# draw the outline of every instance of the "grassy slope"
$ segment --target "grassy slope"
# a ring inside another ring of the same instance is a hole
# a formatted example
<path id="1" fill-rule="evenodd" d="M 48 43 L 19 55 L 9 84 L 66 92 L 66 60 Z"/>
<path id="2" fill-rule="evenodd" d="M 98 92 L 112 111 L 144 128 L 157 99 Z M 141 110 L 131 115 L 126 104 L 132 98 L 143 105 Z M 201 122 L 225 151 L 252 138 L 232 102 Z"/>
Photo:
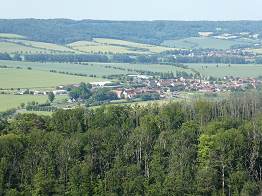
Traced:
<path id="1" fill-rule="evenodd" d="M 47 53 L 95 53 L 103 52 L 101 53 L 127 54 L 125 53 L 134 54 L 138 54 L 159 53 L 167 50 L 171 50 L 173 49 L 161 46 L 150 45 L 132 42 L 122 40 L 98 38 L 93 41 L 79 41 L 69 44 L 66 46 L 51 43 L 39 42 L 27 40 L 23 36 L 12 34 L 0 34 L 0 38 L 6 39 L 0 42 L 0 52 L 4 53 L 5 52 L 13 54 L 14 53 L 26 53 L 30 54 Z"/>
<path id="2" fill-rule="evenodd" d="M 27 40 L 26 37 L 20 35 L 14 34 L 10 34 L 0 33 L 0 39 L 4 39 L 0 41 L 0 52 L 5 53 L 3 52 L 10 53 L 26 53 L 30 54 L 41 53 L 53 53 L 57 52 L 62 53 L 79 53 L 79 52 L 65 46 L 51 43 L 40 42 Z"/>
<path id="3" fill-rule="evenodd" d="M 130 53 L 135 54 L 139 53 L 140 54 L 142 53 L 140 52 L 133 51 L 127 50 L 129 49 L 125 47 L 115 46 L 101 44 L 97 44 L 89 43 L 85 41 L 78 41 L 80 42 L 70 44 L 69 46 L 76 50 L 80 52 L 91 53 L 101 53 L 99 52 L 105 53 L 122 54 Z"/>
<path id="4" fill-rule="evenodd" d="M 103 52 L 123 54 L 127 53 L 134 54 L 143 54 L 154 53 L 158 53 L 169 50 L 173 49 L 161 46 L 150 45 L 132 42 L 121 40 L 113 39 L 97 38 L 96 38 L 92 41 L 80 41 L 69 44 L 68 45 L 68 46 L 73 48 L 73 49 L 88 53 L 92 52 L 94 53 Z"/>
<path id="5" fill-rule="evenodd" d="M 16 40 L 18 39 L 14 40 L 13 39 L 8 41 L 11 41 L 9 42 L 21 43 L 29 47 L 42 49 L 46 50 L 50 52 L 52 51 L 68 53 L 74 53 L 78 52 L 65 46 L 51 43 L 39 42 L 27 40 Z"/>
<path id="6" fill-rule="evenodd" d="M 111 45 L 119 45 L 127 47 L 141 48 L 149 51 L 153 53 L 158 53 L 163 52 L 168 50 L 172 50 L 173 49 L 162 46 L 151 45 L 138 43 L 127 41 L 114 39 L 96 38 L 93 40 L 98 43 L 101 43 Z"/>
<path id="7" fill-rule="evenodd" d="M 23 54 L 28 53 L 28 54 L 35 53 L 47 53 L 49 52 L 44 49 L 33 48 L 28 46 L 25 46 L 15 43 L 0 41 L 0 53 L 10 53 L 8 54 L 21 53 Z"/>

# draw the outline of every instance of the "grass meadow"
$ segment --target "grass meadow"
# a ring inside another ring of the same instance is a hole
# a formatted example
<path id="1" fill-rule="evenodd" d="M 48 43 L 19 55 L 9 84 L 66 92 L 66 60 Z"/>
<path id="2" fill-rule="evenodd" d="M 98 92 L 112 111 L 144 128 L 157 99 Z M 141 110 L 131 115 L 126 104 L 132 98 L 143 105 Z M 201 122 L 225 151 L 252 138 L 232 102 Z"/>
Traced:
<path id="1" fill-rule="evenodd" d="M 40 103 L 45 103 L 47 100 L 47 96 L 42 96 L 24 95 L 15 95 L 9 94 L 11 95 L 0 95 L 0 112 L 5 111 L 12 108 L 17 108 L 22 103 L 26 103 L 34 101 Z"/>
<path id="2" fill-rule="evenodd" d="M 58 74 L 45 71 L 34 70 L 30 70 L 18 69 L 9 68 L 7 69 L 0 69 L 0 88 L 8 89 L 12 88 L 16 89 L 17 88 L 33 88 L 38 89 L 45 88 L 49 88 L 64 84 L 71 84 L 83 82 L 87 82 L 102 81 L 102 79 L 101 78 L 97 78 L 85 77 L 68 75 L 62 74 Z"/>
<path id="3" fill-rule="evenodd" d="M 262 75 L 262 65 L 256 64 L 231 64 L 230 66 L 227 64 L 218 64 L 218 66 L 217 68 L 217 64 L 187 64 L 189 67 L 194 69 L 198 71 L 203 75 L 205 76 L 222 77 L 226 76 L 243 77 L 257 77 Z"/>
<path id="4" fill-rule="evenodd" d="M 30 67 L 34 70 L 47 71 L 54 70 L 67 72 L 74 73 L 78 73 L 90 75 L 96 75 L 99 79 L 99 77 L 111 75 L 116 74 L 136 74 L 136 72 L 128 70 L 128 69 L 135 70 L 133 69 L 140 70 L 158 72 L 171 72 L 171 70 L 174 74 L 176 71 L 190 71 L 185 69 L 177 67 L 171 65 L 151 64 L 138 64 L 116 63 L 92 63 L 90 62 L 86 64 L 60 63 L 52 63 L 28 62 L 6 61 L 0 61 L 0 66 L 4 66 L 4 65 L 12 67 L 20 67 L 26 69 Z M 124 70 L 116 69 L 112 67 L 123 68 L 124 68 Z M 110 68 L 105 68 L 108 66 L 113 66 Z"/>
<path id="5" fill-rule="evenodd" d="M 97 53 L 101 52 L 103 53 L 124 54 L 143 54 L 158 53 L 163 52 L 168 50 L 172 50 L 174 49 L 162 46 L 151 45 L 138 43 L 127 41 L 114 39 L 96 38 L 92 40 L 94 41 L 80 41 L 69 44 L 67 45 L 72 49 L 87 53 Z"/>
<path id="6" fill-rule="evenodd" d="M 170 47 L 182 48 L 186 49 L 199 48 L 204 48 L 223 49 L 230 49 L 233 45 L 251 44 L 255 42 L 253 40 L 245 39 L 228 40 L 218 39 L 210 37 L 191 37 L 189 38 L 182 39 L 176 40 L 167 40 L 162 43 L 162 45 Z"/>

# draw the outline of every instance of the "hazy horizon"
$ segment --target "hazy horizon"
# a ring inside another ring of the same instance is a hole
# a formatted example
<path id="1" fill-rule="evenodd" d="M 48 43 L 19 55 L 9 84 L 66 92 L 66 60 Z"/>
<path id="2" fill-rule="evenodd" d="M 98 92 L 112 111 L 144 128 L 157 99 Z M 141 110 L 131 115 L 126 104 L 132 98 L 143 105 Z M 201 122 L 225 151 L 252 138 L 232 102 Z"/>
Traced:
<path id="1" fill-rule="evenodd" d="M 107 21 L 126 22 L 124 21 L 131 22 L 147 22 L 162 21 L 179 22 L 230 22 L 247 21 L 259 21 L 257 22 L 262 21 L 262 19 L 250 19 L 244 20 L 244 19 L 226 20 L 174 20 L 170 20 L 166 19 L 158 20 L 157 19 L 153 20 L 148 19 L 142 20 L 121 19 L 103 19 L 85 18 L 81 19 L 69 18 L 58 18 L 60 17 L 54 18 L 38 18 L 30 17 L 32 18 L 26 17 L 23 18 L 0 18 L 0 20 L 37 20 L 65 20 L 80 21 L 84 21 L 88 20 L 93 21 Z"/>
<path id="2" fill-rule="evenodd" d="M 218 1 L 202 0 L 186 0 L 182 1 L 172 0 L 143 0 L 143 2 L 136 0 L 129 1 L 119 0 L 113 0 L 109 1 L 99 0 L 94 1 L 86 0 L 77 0 L 73 1 L 67 0 L 40 0 L 36 1 L 32 0 L 10 0 L 1 4 L 0 18 L 5 19 L 22 19 L 26 18 L 47 19 L 55 19 L 60 18 L 78 20 L 90 19 L 93 20 L 104 20 L 127 21 L 148 21 L 159 20 L 182 21 L 228 21 L 251 20 L 262 20 L 262 13 L 259 11 L 262 6 L 262 1 L 258 0 L 252 0 L 248 1 L 244 0 L 222 0 Z"/>

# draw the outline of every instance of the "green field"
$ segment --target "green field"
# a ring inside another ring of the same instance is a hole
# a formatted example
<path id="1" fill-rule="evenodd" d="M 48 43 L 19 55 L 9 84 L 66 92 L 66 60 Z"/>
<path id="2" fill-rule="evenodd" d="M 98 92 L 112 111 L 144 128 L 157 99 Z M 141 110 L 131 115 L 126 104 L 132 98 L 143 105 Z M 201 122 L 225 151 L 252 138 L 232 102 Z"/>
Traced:
<path id="1" fill-rule="evenodd" d="M 71 48 L 82 52 L 91 53 L 97 53 L 101 52 L 103 53 L 124 54 L 143 54 L 158 53 L 163 52 L 169 50 L 174 50 L 174 49 L 162 46 L 151 45 L 132 42 L 121 40 L 113 39 L 97 38 L 96 38 L 92 40 L 94 41 L 80 41 L 69 44 L 67 45 Z"/>
<path id="2" fill-rule="evenodd" d="M 16 53 L 25 54 L 37 54 L 44 53 L 42 54 L 57 53 L 66 53 L 64 54 L 73 53 L 101 53 L 124 54 L 147 54 L 158 53 L 163 52 L 169 50 L 174 50 L 174 48 L 170 48 L 165 46 L 161 46 L 145 44 L 116 39 L 96 38 L 90 41 L 84 40 L 75 42 L 65 45 L 60 45 L 52 43 L 41 42 L 28 40 L 24 36 L 13 34 L 6 34 L 0 33 L 0 38 L 3 38 L 0 42 L 0 53 L 7 53 L 12 54 Z"/>
<path id="3" fill-rule="evenodd" d="M 12 54 L 16 53 L 25 54 L 29 54 L 44 53 L 48 53 L 45 49 L 33 48 L 29 46 L 21 45 L 17 43 L 2 41 L 0 41 L 0 53 L 7 53 Z"/>
<path id="4" fill-rule="evenodd" d="M 162 73 L 173 72 L 175 75 L 176 71 L 185 71 L 191 73 L 191 71 L 186 69 L 170 65 L 156 64 L 133 64 L 115 63 L 110 63 L 106 65 L 111 65 L 117 67 L 128 69 L 139 70 L 147 71 L 158 72 L 164 72 Z"/>
<path id="5" fill-rule="evenodd" d="M 126 69 L 134 69 L 147 71 L 160 72 L 171 72 L 171 71 L 175 73 L 177 71 L 190 71 L 184 69 L 169 65 L 151 64 L 136 64 L 114 63 L 88 63 L 88 65 L 75 64 L 69 63 L 50 63 L 28 62 L 6 61 L 0 61 L 0 66 L 5 66 L 3 65 L 14 67 L 20 66 L 18 67 L 25 68 L 30 67 L 34 70 L 38 70 L 45 71 L 53 70 L 69 72 L 74 73 L 80 73 L 89 75 L 94 74 L 98 77 L 106 76 L 114 74 L 136 74 L 136 72 L 130 71 Z M 121 70 L 112 68 L 107 68 L 104 66 L 108 66 L 108 65 L 121 68 L 124 68 L 125 70 Z"/>
<path id="6" fill-rule="evenodd" d="M 25 68 L 30 67 L 34 70 L 48 71 L 53 70 L 68 72 L 73 73 L 78 73 L 90 75 L 93 74 L 97 76 L 97 77 L 101 77 L 105 75 L 120 74 L 126 74 L 129 72 L 125 71 L 112 69 L 108 69 L 104 67 L 104 64 L 92 63 L 88 63 L 88 65 L 75 64 L 71 63 L 52 63 L 28 62 L 7 61 L 0 61 L 0 65 L 5 65 L 15 67 L 20 66 L 18 67 Z"/>
<path id="7" fill-rule="evenodd" d="M 11 68 L 9 69 L 0 69 L 0 88 L 37 88 L 35 89 L 43 88 L 47 88 L 54 87 L 58 85 L 67 84 L 72 84 L 76 83 L 85 82 L 102 81 L 102 79 L 100 78 L 94 78 L 86 77 L 74 76 L 62 74 L 58 74 L 45 71 L 32 70 L 18 69 Z"/>
<path id="8" fill-rule="evenodd" d="M 3 111 L 5 111 L 9 109 L 18 107 L 22 103 L 26 103 L 30 102 L 35 101 L 39 103 L 45 103 L 47 100 L 47 96 L 42 96 L 24 95 L 0 95 L 0 112 Z"/>
<path id="9" fill-rule="evenodd" d="M 38 104 L 44 103 L 48 100 L 47 96 L 41 95 L 37 96 L 33 95 L 18 95 L 8 94 L 4 95 L 0 94 L 0 112 L 15 108 L 19 107 L 21 104 L 22 103 L 26 104 L 29 102 L 36 101 L 34 102 L 40 103 Z M 48 115 L 52 114 L 52 112 L 38 111 L 27 111 L 24 109 L 19 109 L 18 112 L 21 113 L 36 113 L 42 115 Z M 56 96 L 54 101 L 53 103 L 55 106 L 61 102 L 62 102 L 68 98 L 68 96 L 67 95 L 64 95 L 60 96 Z"/>
<path id="10" fill-rule="evenodd" d="M 5 73 L 7 69 L 0 69 L 0 82 L 1 80 L 0 87 L 10 84 L 13 88 L 13 79 L 5 84 L 3 84 L 3 78 L 10 78 L 12 74 L 22 82 L 19 82 L 20 85 L 26 83 L 26 85 L 32 84 L 29 87 L 38 87 L 36 86 L 47 87 L 66 82 L 69 83 L 74 82 L 78 82 L 84 80 L 85 82 L 96 81 L 101 81 L 102 76 L 106 76 L 114 74 L 135 74 L 137 73 L 126 69 L 137 70 L 149 71 L 158 72 L 171 72 L 176 73 L 176 71 L 185 71 L 189 73 L 193 72 L 188 69 L 179 68 L 171 65 L 149 64 L 135 64 L 113 63 L 88 63 L 88 65 L 75 64 L 69 63 L 50 63 L 28 62 L 6 61 L 0 61 L 0 66 L 3 65 L 14 67 L 14 68 L 18 66 L 24 69 L 22 70 L 18 69 L 8 69 L 9 70 L 6 77 L 5 77 Z M 256 77 L 262 75 L 262 65 L 252 64 L 232 64 L 229 66 L 220 64 L 217 68 L 217 64 L 186 64 L 190 67 L 198 71 L 203 75 L 208 76 L 222 77 L 227 76 L 252 77 Z M 80 77 L 68 75 L 51 73 L 48 71 L 53 70 L 75 73 L 80 73 L 90 75 L 95 74 L 97 78 Z M 28 78 L 32 79 L 35 81 L 41 78 L 41 81 L 34 82 L 34 84 L 29 80 L 24 80 L 25 76 Z M 123 68 L 126 70 L 119 70 L 112 67 Z M 33 70 L 25 70 L 30 66 Z M 106 68 L 106 66 L 113 66 L 110 68 Z"/>
<path id="11" fill-rule="evenodd" d="M 21 44 L 19 45 L 22 46 L 24 45 L 28 47 L 40 49 L 44 49 L 46 51 L 44 52 L 49 52 L 56 53 L 54 52 L 65 53 L 76 53 L 78 52 L 65 46 L 51 43 L 39 42 L 27 40 L 22 40 L 12 39 L 7 41 L 15 43 L 17 44 Z"/>
<path id="12" fill-rule="evenodd" d="M 28 54 L 57 53 L 79 53 L 79 52 L 70 48 L 65 46 L 52 43 L 40 42 L 27 40 L 26 37 L 20 35 L 12 34 L 8 34 L 0 33 L 0 39 L 2 39 L 0 42 L 0 53 L 4 53 L 15 54 L 13 53 Z"/>
<path id="13" fill-rule="evenodd" d="M 71 48 L 80 52 L 89 53 L 109 53 L 118 54 L 135 53 L 144 53 L 146 52 L 142 52 L 132 51 L 128 50 L 128 48 L 120 46 L 116 46 L 101 44 L 96 43 L 87 41 L 80 41 L 67 45 Z"/>
<path id="14" fill-rule="evenodd" d="M 23 111 L 18 111 L 18 113 L 25 114 L 34 114 L 47 116 L 51 116 L 53 113 L 54 112 L 42 111 L 31 111 L 21 110 Z"/>
<path id="15" fill-rule="evenodd" d="M 167 47 L 154 45 L 144 44 L 133 42 L 122 40 L 113 39 L 99 38 L 95 38 L 94 41 L 95 42 L 109 45 L 116 46 L 121 46 L 129 48 L 135 48 L 139 49 L 139 48 L 152 53 L 158 53 L 163 52 L 168 50 L 172 50 L 175 48 L 169 48 Z"/>
<path id="16" fill-rule="evenodd" d="M 262 75 L 262 65 L 252 64 L 231 64 L 230 66 L 227 64 L 219 64 L 217 68 L 217 64 L 187 64 L 189 67 L 194 69 L 200 72 L 202 75 L 207 76 L 222 77 L 226 76 L 243 77 L 257 77 Z M 206 67 L 207 65 L 207 69 Z"/>
<path id="17" fill-rule="evenodd" d="M 25 37 L 21 35 L 16 34 L 4 33 L 0 33 L 0 38 L 9 39 L 25 39 Z"/>
<path id="18" fill-rule="evenodd" d="M 254 40 L 246 39 L 242 39 L 228 40 L 218 39 L 210 37 L 192 37 L 183 39 L 175 40 L 168 40 L 163 42 L 162 45 L 164 46 L 180 48 L 188 49 L 199 48 L 204 48 L 223 49 L 230 49 L 232 46 L 237 45 L 249 44 L 253 44 L 255 43 Z"/>

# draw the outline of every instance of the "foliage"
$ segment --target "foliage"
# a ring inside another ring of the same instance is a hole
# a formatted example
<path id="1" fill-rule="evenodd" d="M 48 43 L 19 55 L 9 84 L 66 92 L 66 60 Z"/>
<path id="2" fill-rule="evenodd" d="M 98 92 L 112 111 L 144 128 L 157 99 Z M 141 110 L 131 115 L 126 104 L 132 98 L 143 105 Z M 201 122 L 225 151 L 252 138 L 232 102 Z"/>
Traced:
<path id="1" fill-rule="evenodd" d="M 48 100 L 51 102 L 53 102 L 55 98 L 55 96 L 53 92 L 49 92 L 48 95 Z"/>
<path id="2" fill-rule="evenodd" d="M 15 118 L 7 120 L 1 116 L 0 127 L 0 195 L 7 195 L 209 195 L 257 195 L 261 194 L 262 127 L 261 118 L 262 99 L 259 95 L 245 94 L 240 97 L 216 102 L 209 102 L 201 100 L 190 103 L 172 103 L 161 106 L 155 105 L 144 107 L 138 105 L 130 106 L 104 106 L 88 110 L 80 108 L 72 110 L 59 110 L 49 117 L 45 117 L 32 114 L 19 114 Z M 98 92 L 99 96 L 104 92 Z"/>
<path id="3" fill-rule="evenodd" d="M 69 95 L 71 99 L 76 99 L 74 100 L 83 99 L 81 100 L 88 99 L 91 95 L 91 87 L 93 87 L 89 84 L 83 83 L 81 83 L 79 87 L 75 87 L 72 89 L 70 91 Z"/>

